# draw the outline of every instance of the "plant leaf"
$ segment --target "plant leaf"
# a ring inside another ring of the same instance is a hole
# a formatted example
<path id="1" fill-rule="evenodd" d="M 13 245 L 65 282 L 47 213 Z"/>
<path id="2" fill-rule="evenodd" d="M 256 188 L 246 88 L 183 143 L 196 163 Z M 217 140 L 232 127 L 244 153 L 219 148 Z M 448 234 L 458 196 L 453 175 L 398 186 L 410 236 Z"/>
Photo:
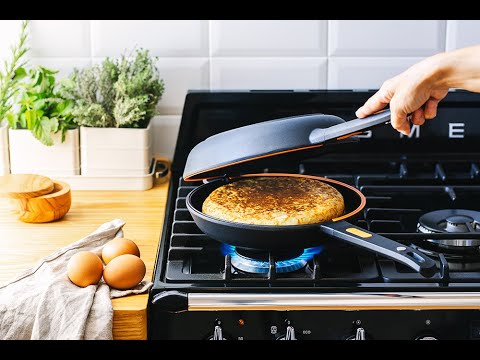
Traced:
<path id="1" fill-rule="evenodd" d="M 58 70 L 54 70 L 46 68 L 42 66 L 40 66 L 41 71 L 46 74 L 51 75 L 57 74 L 59 72 Z"/>
<path id="2" fill-rule="evenodd" d="M 6 114 L 6 117 L 10 127 L 14 129 L 17 129 L 17 116 L 11 112 Z"/>
<path id="3" fill-rule="evenodd" d="M 18 81 L 28 75 L 27 74 L 26 70 L 22 67 L 20 67 L 16 69 L 14 75 L 14 80 Z"/>
<path id="4" fill-rule="evenodd" d="M 33 74 L 34 78 L 33 84 L 34 88 L 36 86 L 42 85 L 41 84 L 43 80 L 43 73 L 41 71 L 37 71 Z"/>
<path id="5" fill-rule="evenodd" d="M 21 113 L 18 120 L 21 128 L 26 129 L 27 127 L 26 117 L 26 113 L 24 112 L 22 113 Z"/>
<path id="6" fill-rule="evenodd" d="M 45 105 L 45 101 L 44 99 L 40 99 L 33 102 L 33 109 L 38 110 L 44 107 Z"/>
<path id="7" fill-rule="evenodd" d="M 25 113 L 26 127 L 29 129 L 33 129 L 35 120 L 36 120 L 36 115 L 34 111 L 30 110 L 26 110 Z"/>
<path id="8" fill-rule="evenodd" d="M 59 112 L 63 115 L 66 116 L 67 116 L 71 113 L 74 107 L 74 102 L 71 100 L 66 100 L 59 104 L 60 105 L 61 103 L 64 108 Z"/>
<path id="9" fill-rule="evenodd" d="M 50 146 L 54 145 L 54 143 L 51 135 L 57 131 L 59 126 L 58 119 L 54 118 L 42 117 L 41 119 L 32 130 L 33 135 L 41 142 L 45 145 Z"/>

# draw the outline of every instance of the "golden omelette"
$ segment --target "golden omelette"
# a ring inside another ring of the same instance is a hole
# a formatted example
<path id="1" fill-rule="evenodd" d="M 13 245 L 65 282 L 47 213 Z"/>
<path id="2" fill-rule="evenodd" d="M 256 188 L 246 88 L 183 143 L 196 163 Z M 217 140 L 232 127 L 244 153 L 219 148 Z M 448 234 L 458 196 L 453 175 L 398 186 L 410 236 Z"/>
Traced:
<path id="1" fill-rule="evenodd" d="M 253 177 L 251 178 L 243 179 L 224 185 L 211 192 L 204 202 L 202 208 L 203 213 L 216 218 L 232 222 L 260 225 L 298 225 L 325 222 L 344 214 L 344 200 L 342 195 L 333 187 L 321 181 L 308 178 L 292 177 Z"/>

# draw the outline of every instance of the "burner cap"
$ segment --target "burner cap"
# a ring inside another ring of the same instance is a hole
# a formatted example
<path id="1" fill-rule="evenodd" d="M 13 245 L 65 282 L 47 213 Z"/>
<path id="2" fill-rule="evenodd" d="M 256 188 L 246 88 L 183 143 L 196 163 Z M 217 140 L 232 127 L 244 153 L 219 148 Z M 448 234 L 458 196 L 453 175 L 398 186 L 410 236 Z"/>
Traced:
<path id="1" fill-rule="evenodd" d="M 421 216 L 418 223 L 417 231 L 424 233 L 457 233 L 480 232 L 480 212 L 476 211 L 461 209 L 447 209 L 445 210 L 440 210 L 427 213 Z M 438 240 L 430 239 L 429 241 L 437 244 L 443 247 L 465 247 L 480 246 L 480 240 L 472 239 L 462 239 L 446 240 L 448 239 Z"/>
<path id="2" fill-rule="evenodd" d="M 268 252 L 237 248 L 227 244 L 223 244 L 222 249 L 223 255 L 229 254 L 231 257 L 231 263 L 234 268 L 249 273 L 257 273 L 259 274 L 268 273 L 270 265 L 268 258 Z M 275 258 L 280 260 L 275 262 L 277 273 L 282 273 L 293 272 L 306 266 L 307 262 L 322 251 L 323 247 L 310 248 L 302 250 L 292 253 L 293 252 L 275 254 Z"/>
<path id="3" fill-rule="evenodd" d="M 471 217 L 463 215 L 455 215 L 447 218 L 447 222 L 454 224 L 460 224 L 469 222 L 473 222 L 473 220 Z"/>
<path id="4" fill-rule="evenodd" d="M 251 261 L 251 260 L 265 262 L 269 262 L 270 253 L 267 251 L 258 250 L 235 247 L 236 254 L 245 259 Z M 288 251 L 277 251 L 271 255 L 274 255 L 275 261 L 281 261 L 294 259 L 302 255 L 305 249 L 295 249 Z"/>
<path id="5" fill-rule="evenodd" d="M 446 228 L 447 232 L 463 232 L 468 231 L 468 225 L 473 223 L 474 219 L 468 216 L 462 215 L 455 215 L 447 218 L 446 219 Z M 447 231 L 450 229 L 452 231 Z"/>

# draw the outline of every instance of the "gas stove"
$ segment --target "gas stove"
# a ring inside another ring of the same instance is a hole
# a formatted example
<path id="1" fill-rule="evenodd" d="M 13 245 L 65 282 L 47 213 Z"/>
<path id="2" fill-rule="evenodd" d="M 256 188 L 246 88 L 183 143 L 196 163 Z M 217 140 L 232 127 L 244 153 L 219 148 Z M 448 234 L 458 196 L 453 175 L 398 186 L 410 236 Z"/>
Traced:
<path id="1" fill-rule="evenodd" d="M 238 248 L 218 242 L 203 234 L 195 224 L 185 204 L 186 195 L 203 182 L 185 182 L 181 177 L 188 153 L 197 143 L 214 134 L 241 126 L 287 116 L 319 112 L 337 115 L 347 119 L 354 119 L 354 111 L 371 95 L 372 91 L 272 91 L 212 92 L 189 92 L 186 99 L 172 169 L 164 226 L 155 269 L 154 284 L 149 296 L 148 335 L 151 339 L 209 339 L 213 340 L 276 339 L 282 340 L 337 339 L 480 339 L 480 190 L 480 152 L 476 143 L 480 140 L 480 96 L 462 91 L 451 92 L 442 103 L 437 118 L 421 127 L 413 127 L 410 136 L 403 136 L 388 126 L 376 128 L 358 136 L 360 141 L 327 147 L 307 159 L 293 157 L 287 161 L 271 159 L 260 164 L 244 165 L 243 173 L 294 173 L 320 176 L 341 181 L 357 188 L 367 197 L 366 208 L 351 221 L 356 225 L 421 251 L 436 261 L 437 273 L 427 278 L 399 263 L 345 243 L 329 242 L 322 246 L 291 252 L 272 253 Z"/>

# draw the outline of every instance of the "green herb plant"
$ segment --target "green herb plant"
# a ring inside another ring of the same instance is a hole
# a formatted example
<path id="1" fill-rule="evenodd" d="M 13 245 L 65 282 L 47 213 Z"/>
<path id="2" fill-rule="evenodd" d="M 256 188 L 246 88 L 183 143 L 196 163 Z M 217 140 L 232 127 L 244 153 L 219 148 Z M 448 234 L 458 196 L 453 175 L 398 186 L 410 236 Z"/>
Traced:
<path id="1" fill-rule="evenodd" d="M 66 131 L 76 127 L 73 117 L 73 110 L 74 104 L 72 100 L 64 98 L 59 92 L 55 79 L 55 74 L 59 71 L 55 71 L 39 66 L 29 70 L 25 79 L 17 84 L 18 89 L 15 99 L 18 105 L 16 109 L 7 113 L 7 118 L 11 128 L 16 129 L 27 129 L 31 131 L 35 138 L 45 145 L 49 146 L 54 145 L 52 135 L 61 131 L 61 141 L 64 142 Z"/>
<path id="2" fill-rule="evenodd" d="M 119 59 L 106 58 L 102 63 L 79 70 L 75 69 L 70 78 L 63 83 L 62 89 L 64 96 L 74 101 L 73 115 L 77 124 L 89 127 L 104 127 L 145 128 L 156 111 L 156 106 L 164 91 L 164 81 L 160 79 L 158 71 L 155 65 L 156 58 L 149 56 L 148 50 L 137 49 L 133 56 L 122 55 Z"/>
<path id="3" fill-rule="evenodd" d="M 28 32 L 28 21 L 24 20 L 21 24 L 21 29 L 19 39 L 17 44 L 11 47 L 11 60 L 4 60 L 4 69 L 0 71 L 0 126 L 6 115 L 10 110 L 12 106 L 12 101 L 17 91 L 16 85 L 22 78 L 26 76 L 26 72 L 24 68 L 26 61 L 23 59 L 28 50 L 27 44 Z"/>

